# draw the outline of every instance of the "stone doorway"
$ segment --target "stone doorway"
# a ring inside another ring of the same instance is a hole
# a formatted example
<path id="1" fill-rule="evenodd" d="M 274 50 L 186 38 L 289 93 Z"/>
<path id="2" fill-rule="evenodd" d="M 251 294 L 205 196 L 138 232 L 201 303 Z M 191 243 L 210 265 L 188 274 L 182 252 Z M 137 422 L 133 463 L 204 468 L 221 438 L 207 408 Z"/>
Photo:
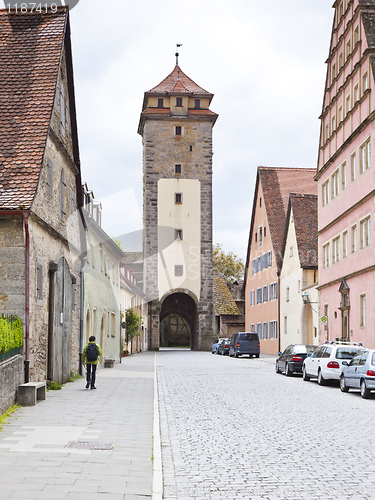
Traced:
<path id="1" fill-rule="evenodd" d="M 164 300 L 162 305 L 160 317 L 160 347 L 189 347 L 193 350 L 196 344 L 197 330 L 197 307 L 193 298 L 184 293 L 173 293 Z"/>

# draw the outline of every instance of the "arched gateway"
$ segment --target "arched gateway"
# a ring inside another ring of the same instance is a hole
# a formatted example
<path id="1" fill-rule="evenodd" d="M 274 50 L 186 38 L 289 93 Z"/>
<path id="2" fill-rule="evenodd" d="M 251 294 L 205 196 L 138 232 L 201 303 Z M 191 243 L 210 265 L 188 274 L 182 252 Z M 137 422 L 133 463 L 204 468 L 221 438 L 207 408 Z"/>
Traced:
<path id="1" fill-rule="evenodd" d="M 212 218 L 212 129 L 218 116 L 209 109 L 213 95 L 200 87 L 184 74 L 177 63 L 172 72 L 158 85 L 145 93 L 138 131 L 143 141 L 143 231 L 144 290 L 149 301 L 148 319 L 149 349 L 157 349 L 161 346 L 184 345 L 199 350 L 209 350 L 213 339 L 213 317 Z"/>

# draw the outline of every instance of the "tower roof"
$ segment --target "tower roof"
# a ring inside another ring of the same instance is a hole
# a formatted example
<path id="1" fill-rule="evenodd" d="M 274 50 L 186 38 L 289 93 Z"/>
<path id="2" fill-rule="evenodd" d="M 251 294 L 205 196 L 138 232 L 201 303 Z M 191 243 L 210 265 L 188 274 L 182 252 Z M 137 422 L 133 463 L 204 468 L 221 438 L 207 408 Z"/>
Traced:
<path id="1" fill-rule="evenodd" d="M 147 94 L 154 94 L 185 93 L 208 96 L 213 96 L 213 95 L 199 86 L 182 71 L 179 65 L 176 65 L 172 72 L 160 83 L 156 86 L 147 92 Z"/>

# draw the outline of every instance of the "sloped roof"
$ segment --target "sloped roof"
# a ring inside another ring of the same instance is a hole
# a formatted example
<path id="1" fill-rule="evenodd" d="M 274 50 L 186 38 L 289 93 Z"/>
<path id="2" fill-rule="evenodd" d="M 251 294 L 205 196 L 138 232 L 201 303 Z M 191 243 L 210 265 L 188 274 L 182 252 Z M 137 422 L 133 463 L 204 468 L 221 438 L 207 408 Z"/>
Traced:
<path id="1" fill-rule="evenodd" d="M 224 280 L 219 276 L 215 274 L 213 282 L 213 303 L 215 311 L 218 315 L 240 315 L 240 312 Z"/>
<path id="2" fill-rule="evenodd" d="M 314 180 L 314 176 L 316 172 L 316 168 L 297 168 L 275 167 L 259 167 L 258 169 L 267 215 L 271 239 L 278 264 L 280 264 L 280 259 L 284 232 L 285 222 L 289 199 L 289 193 L 294 192 L 304 194 L 317 194 L 317 184 Z"/>
<path id="3" fill-rule="evenodd" d="M 245 271 L 245 283 L 249 264 L 250 256 L 255 214 L 257 206 L 257 198 L 259 189 L 262 190 L 272 244 L 278 268 L 280 268 L 286 216 L 287 212 L 290 192 L 295 192 L 303 194 L 317 194 L 317 184 L 314 180 L 314 176 L 316 172 L 316 168 L 272 167 L 259 166 L 257 173 L 257 177 L 254 195 L 251 224 L 249 238 Z"/>
<path id="4" fill-rule="evenodd" d="M 191 79 L 181 70 L 180 66 L 176 65 L 172 72 L 160 83 L 156 86 L 147 92 L 147 94 L 151 94 L 178 93 L 185 93 L 211 96 L 213 95 L 202 88 L 198 85 Z"/>
<path id="5" fill-rule="evenodd" d="M 1 83 L 0 108 L 0 209 L 30 208 L 36 192 L 53 108 L 56 86 L 68 15 L 68 9 L 64 7 L 58 9 L 56 13 L 49 12 L 42 15 L 35 13 L 22 14 L 10 13 L 6 10 L 0 10 L 0 65 Z"/>
<path id="6" fill-rule="evenodd" d="M 318 268 L 318 199 L 317 195 L 290 193 L 289 204 L 283 246 L 283 253 L 284 255 L 287 234 L 289 217 L 291 212 L 293 213 L 294 224 L 297 242 L 300 264 L 302 268 Z"/>

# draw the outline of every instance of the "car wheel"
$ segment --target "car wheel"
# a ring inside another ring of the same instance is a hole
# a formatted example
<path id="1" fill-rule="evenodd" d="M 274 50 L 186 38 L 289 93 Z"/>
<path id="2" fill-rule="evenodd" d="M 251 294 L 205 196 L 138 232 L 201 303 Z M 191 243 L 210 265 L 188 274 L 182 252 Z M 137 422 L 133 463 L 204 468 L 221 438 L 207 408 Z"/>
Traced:
<path id="1" fill-rule="evenodd" d="M 322 373 L 321 369 L 319 369 L 318 374 L 318 384 L 322 386 L 326 384 L 326 381 L 323 376 Z"/>
<path id="2" fill-rule="evenodd" d="M 290 368 L 289 363 L 287 363 L 285 369 L 285 374 L 288 378 L 289 377 L 293 375 L 293 371 Z"/>
<path id="3" fill-rule="evenodd" d="M 340 390 L 343 392 L 347 392 L 349 391 L 349 387 L 346 384 L 344 375 L 341 375 L 340 380 Z"/>
<path id="4" fill-rule="evenodd" d="M 303 366 L 303 372 L 302 377 L 304 381 L 310 381 L 310 378 L 307 373 L 306 370 L 305 366 Z"/>
<path id="5" fill-rule="evenodd" d="M 281 373 L 281 370 L 280 370 L 278 361 L 276 361 L 276 368 L 275 366 L 276 373 L 279 373 L 277 374 Z"/>
<path id="6" fill-rule="evenodd" d="M 259 352 L 258 354 L 255 355 L 256 358 L 259 358 L 260 356 Z"/>
<path id="7" fill-rule="evenodd" d="M 370 391 L 366 386 L 366 384 L 364 380 L 361 381 L 360 389 L 361 395 L 363 399 L 368 399 L 370 395 Z"/>

